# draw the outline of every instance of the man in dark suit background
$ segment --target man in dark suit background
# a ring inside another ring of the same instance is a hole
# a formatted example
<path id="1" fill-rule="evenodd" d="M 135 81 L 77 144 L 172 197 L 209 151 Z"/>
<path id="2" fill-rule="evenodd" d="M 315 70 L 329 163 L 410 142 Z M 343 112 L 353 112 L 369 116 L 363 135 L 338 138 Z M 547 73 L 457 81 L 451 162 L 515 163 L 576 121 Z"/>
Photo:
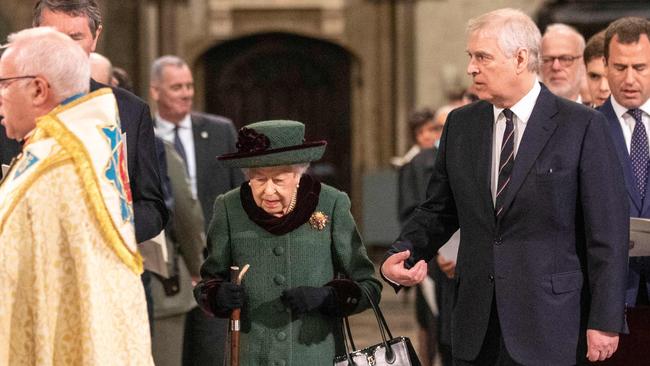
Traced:
<path id="1" fill-rule="evenodd" d="M 193 77 L 189 68 L 185 61 L 175 56 L 164 56 L 154 61 L 151 68 L 150 93 L 157 106 L 156 119 L 156 135 L 172 144 L 185 162 L 191 190 L 200 203 L 205 220 L 206 228 L 212 217 L 212 207 L 217 196 L 239 186 L 245 179 L 240 169 L 226 167 L 216 159 L 217 156 L 236 150 L 236 134 L 232 122 L 224 117 L 192 112 L 194 89 Z M 183 351 L 183 365 L 211 365 L 220 364 L 223 359 L 227 324 L 227 320 L 209 317 L 196 307 L 187 314 L 185 325 L 185 335 Z"/>
<path id="2" fill-rule="evenodd" d="M 647 183 L 648 177 L 648 139 L 650 119 L 650 22 L 644 18 L 629 17 L 620 19 L 609 25 L 605 32 L 604 51 L 607 79 L 612 94 L 599 110 L 607 117 L 620 163 L 623 168 L 629 203 L 629 216 L 634 217 L 650 218 L 650 187 Z M 637 364 L 643 360 L 647 360 L 650 355 L 647 345 L 650 340 L 650 311 L 648 291 L 650 287 L 650 257 L 631 257 L 629 266 L 626 295 L 627 317 L 630 328 L 630 334 L 622 337 L 620 350 L 608 364 L 615 365 L 624 365 Z"/>
<path id="3" fill-rule="evenodd" d="M 161 190 L 158 162 L 155 149 L 153 127 L 149 107 L 139 98 L 123 89 L 113 88 L 118 106 L 122 132 L 126 134 L 127 155 L 129 178 L 132 192 L 135 218 L 136 240 L 141 243 L 158 235 L 167 223 L 168 216 Z M 68 0 L 40 0 L 35 3 L 33 18 L 33 26 L 50 26 L 67 35 L 80 44 L 87 54 L 94 52 L 102 28 L 100 11 L 95 0 L 72 1 Z M 106 86 L 90 79 L 90 92 Z"/>
<path id="4" fill-rule="evenodd" d="M 432 178 L 428 190 L 429 199 L 417 209 L 390 250 L 381 268 L 382 274 L 397 289 L 419 283 L 426 274 L 426 263 L 458 228 L 462 233 L 455 275 L 457 293 L 452 322 L 452 352 L 456 365 L 571 365 L 585 361 L 585 354 L 591 360 L 603 360 L 615 353 L 619 333 L 625 332 L 624 299 L 629 221 L 622 174 L 604 117 L 594 110 L 555 96 L 535 79 L 539 64 L 540 33 L 533 21 L 521 11 L 502 8 L 469 21 L 467 51 L 470 58 L 467 72 L 473 77 L 474 89 L 482 100 L 451 112 L 445 125 Z"/>
<path id="5" fill-rule="evenodd" d="M 7 137 L 4 125 L 0 125 L 0 164 L 9 165 L 14 157 L 15 157 L 19 154 L 21 150 L 21 146 L 18 142 Z M 4 175 L 0 172 L 0 178 Z"/>

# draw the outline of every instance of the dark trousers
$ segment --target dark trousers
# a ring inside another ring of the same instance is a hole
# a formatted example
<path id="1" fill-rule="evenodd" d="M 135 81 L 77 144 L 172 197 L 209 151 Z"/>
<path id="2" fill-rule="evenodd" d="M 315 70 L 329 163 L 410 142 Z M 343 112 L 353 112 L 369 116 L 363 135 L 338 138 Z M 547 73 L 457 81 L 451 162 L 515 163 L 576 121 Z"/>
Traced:
<path id="1" fill-rule="evenodd" d="M 522 366 L 511 358 L 506 348 L 504 340 L 501 331 L 496 306 L 495 297 L 493 297 L 492 307 L 487 331 L 479 354 L 475 360 L 469 361 L 454 358 L 454 366 Z"/>
<path id="2" fill-rule="evenodd" d="M 198 306 L 187 313 L 186 317 L 183 347 L 183 366 L 224 366 L 227 336 L 228 319 L 217 318 L 209 316 L 202 311 Z"/>

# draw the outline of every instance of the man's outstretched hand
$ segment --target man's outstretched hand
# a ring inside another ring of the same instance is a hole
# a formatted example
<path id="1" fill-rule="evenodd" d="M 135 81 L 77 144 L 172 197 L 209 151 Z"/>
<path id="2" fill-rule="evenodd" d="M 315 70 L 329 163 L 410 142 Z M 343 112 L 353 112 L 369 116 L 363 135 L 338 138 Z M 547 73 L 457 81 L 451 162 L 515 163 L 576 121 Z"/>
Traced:
<path id="1" fill-rule="evenodd" d="M 413 286 L 423 281 L 427 274 L 427 270 L 428 270 L 426 262 L 423 260 L 418 261 L 413 267 L 409 269 L 405 268 L 404 263 L 410 256 L 410 250 L 406 250 L 394 254 L 387 258 L 382 265 L 381 270 L 382 274 L 388 279 L 403 286 Z"/>

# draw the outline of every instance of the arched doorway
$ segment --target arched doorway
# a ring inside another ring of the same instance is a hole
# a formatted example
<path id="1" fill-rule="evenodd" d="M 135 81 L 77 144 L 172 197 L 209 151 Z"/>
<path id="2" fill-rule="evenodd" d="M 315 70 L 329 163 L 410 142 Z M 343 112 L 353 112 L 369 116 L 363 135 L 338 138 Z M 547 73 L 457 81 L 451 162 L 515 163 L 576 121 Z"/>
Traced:
<path id="1" fill-rule="evenodd" d="M 312 164 L 312 172 L 324 182 L 349 192 L 351 179 L 350 136 L 350 77 L 351 55 L 340 46 L 321 40 L 283 33 L 269 33 L 245 37 L 218 45 L 205 53 L 202 59 L 205 84 L 205 108 L 207 112 L 222 115 L 232 119 L 237 127 L 257 121 L 272 119 L 291 119 L 303 122 L 307 125 L 307 140 L 327 139 L 328 145 L 324 158 L 320 162 Z"/>

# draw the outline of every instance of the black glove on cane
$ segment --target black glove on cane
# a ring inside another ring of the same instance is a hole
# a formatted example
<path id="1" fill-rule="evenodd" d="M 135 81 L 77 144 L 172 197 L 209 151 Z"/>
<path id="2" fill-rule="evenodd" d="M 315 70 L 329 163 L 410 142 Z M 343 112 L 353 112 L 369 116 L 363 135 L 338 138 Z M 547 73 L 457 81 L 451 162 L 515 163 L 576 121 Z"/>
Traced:
<path id="1" fill-rule="evenodd" d="M 222 313 L 231 311 L 232 310 L 243 306 L 245 294 L 243 286 L 227 282 L 223 282 L 209 299 L 211 308 L 216 312 Z"/>
<path id="2" fill-rule="evenodd" d="M 290 309 L 295 315 L 301 315 L 313 311 L 318 310 L 325 314 L 331 313 L 331 309 L 335 306 L 335 296 L 334 289 L 328 286 L 320 287 L 312 287 L 303 286 L 285 290 L 282 292 L 281 299 L 282 303 Z"/>

